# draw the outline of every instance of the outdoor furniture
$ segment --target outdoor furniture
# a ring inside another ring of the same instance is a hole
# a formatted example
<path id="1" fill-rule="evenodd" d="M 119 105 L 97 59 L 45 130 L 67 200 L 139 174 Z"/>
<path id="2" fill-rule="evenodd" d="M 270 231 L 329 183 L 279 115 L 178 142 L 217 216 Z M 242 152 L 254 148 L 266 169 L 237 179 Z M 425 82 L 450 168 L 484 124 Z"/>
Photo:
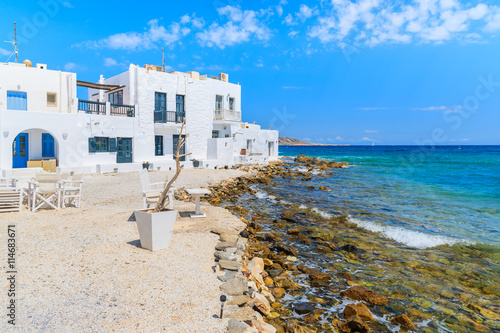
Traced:
<path id="1" fill-rule="evenodd" d="M 190 214 L 190 217 L 193 218 L 206 217 L 206 215 L 201 213 L 200 208 L 200 198 L 206 195 L 211 193 L 209 190 L 205 189 L 186 189 L 186 192 L 191 195 L 195 199 L 196 205 L 195 212 L 194 214 Z"/>
<path id="2" fill-rule="evenodd" d="M 61 204 L 62 208 L 67 208 L 65 207 L 72 204 L 76 207 L 80 207 L 81 203 L 81 199 L 82 191 L 83 184 L 82 175 L 70 175 L 69 178 L 60 182 L 61 200 Z"/>
<path id="3" fill-rule="evenodd" d="M 2 177 L 0 177 L 0 189 L 7 188 L 16 188 L 18 180 L 14 178 Z"/>
<path id="4" fill-rule="evenodd" d="M 5 187 L 0 189 L 0 212 L 13 212 L 18 211 L 20 212 L 22 207 L 23 193 L 22 189 L 18 188 L 9 188 Z"/>
<path id="5" fill-rule="evenodd" d="M 158 201 L 160 195 L 165 187 L 167 183 L 168 179 L 164 182 L 152 183 L 150 181 L 149 174 L 147 169 L 142 169 L 139 171 L 143 194 L 143 208 L 145 209 L 149 208 L 150 204 L 156 204 Z M 168 196 L 169 200 L 169 204 L 168 208 L 173 210 L 173 194 L 175 189 L 173 186 L 169 191 Z"/>
<path id="6" fill-rule="evenodd" d="M 42 207 L 47 206 L 54 209 L 59 210 L 60 206 L 61 191 L 60 187 L 61 175 L 51 174 L 38 174 L 35 179 L 29 182 L 26 190 L 28 194 L 28 207 L 34 212 Z"/>

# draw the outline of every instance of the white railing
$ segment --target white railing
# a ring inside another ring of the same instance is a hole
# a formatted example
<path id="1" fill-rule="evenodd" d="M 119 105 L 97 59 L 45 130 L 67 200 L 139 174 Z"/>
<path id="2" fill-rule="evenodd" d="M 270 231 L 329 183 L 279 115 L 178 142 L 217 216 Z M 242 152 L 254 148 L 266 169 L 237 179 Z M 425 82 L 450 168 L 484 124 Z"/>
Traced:
<path id="1" fill-rule="evenodd" d="M 214 120 L 222 120 L 237 121 L 241 121 L 241 111 L 220 110 L 219 110 L 214 110 Z"/>

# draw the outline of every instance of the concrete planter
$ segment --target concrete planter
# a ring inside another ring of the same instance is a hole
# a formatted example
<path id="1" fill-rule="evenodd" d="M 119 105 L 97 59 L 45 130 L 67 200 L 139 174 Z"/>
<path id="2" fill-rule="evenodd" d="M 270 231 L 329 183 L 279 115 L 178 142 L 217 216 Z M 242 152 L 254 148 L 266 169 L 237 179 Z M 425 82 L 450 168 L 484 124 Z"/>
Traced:
<path id="1" fill-rule="evenodd" d="M 156 213 L 148 213 L 147 210 L 137 210 L 135 213 L 135 217 L 140 237 L 141 247 L 153 251 L 163 249 L 168 247 L 171 237 L 178 211 L 176 210 L 168 210 Z"/>

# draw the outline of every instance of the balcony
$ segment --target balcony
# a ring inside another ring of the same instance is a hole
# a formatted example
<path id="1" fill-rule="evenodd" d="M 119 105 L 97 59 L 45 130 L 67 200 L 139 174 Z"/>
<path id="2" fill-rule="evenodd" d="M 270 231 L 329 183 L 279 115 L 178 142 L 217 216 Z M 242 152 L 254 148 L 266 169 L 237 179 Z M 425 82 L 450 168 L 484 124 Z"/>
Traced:
<path id="1" fill-rule="evenodd" d="M 83 112 L 87 114 L 107 115 L 118 116 L 135 117 L 135 105 L 123 105 L 119 104 L 107 103 L 93 101 L 83 100 L 78 100 L 78 112 Z"/>
<path id="2" fill-rule="evenodd" d="M 237 121 L 241 121 L 241 111 L 227 110 L 216 110 L 218 109 L 214 110 L 214 120 L 218 120 Z"/>
<path id="3" fill-rule="evenodd" d="M 184 121 L 185 113 L 183 112 L 169 111 L 164 110 L 160 111 L 154 111 L 154 123 L 181 123 Z"/>
<path id="4" fill-rule="evenodd" d="M 97 102 L 95 101 L 79 100 L 78 103 L 78 110 L 79 112 L 83 112 L 88 114 L 92 114 L 105 115 L 106 113 L 106 103 Z"/>

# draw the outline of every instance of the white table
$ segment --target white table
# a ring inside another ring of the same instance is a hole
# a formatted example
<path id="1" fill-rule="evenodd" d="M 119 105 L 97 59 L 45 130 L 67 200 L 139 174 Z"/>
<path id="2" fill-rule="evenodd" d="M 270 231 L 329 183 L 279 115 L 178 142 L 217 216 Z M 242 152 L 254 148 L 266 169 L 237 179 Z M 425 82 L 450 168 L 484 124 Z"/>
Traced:
<path id="1" fill-rule="evenodd" d="M 211 193 L 209 190 L 205 189 L 186 189 L 186 192 L 192 196 L 196 201 L 196 209 L 194 214 L 190 214 L 190 217 L 193 218 L 206 217 L 206 215 L 201 213 L 200 210 L 200 199 L 201 197 Z"/>

